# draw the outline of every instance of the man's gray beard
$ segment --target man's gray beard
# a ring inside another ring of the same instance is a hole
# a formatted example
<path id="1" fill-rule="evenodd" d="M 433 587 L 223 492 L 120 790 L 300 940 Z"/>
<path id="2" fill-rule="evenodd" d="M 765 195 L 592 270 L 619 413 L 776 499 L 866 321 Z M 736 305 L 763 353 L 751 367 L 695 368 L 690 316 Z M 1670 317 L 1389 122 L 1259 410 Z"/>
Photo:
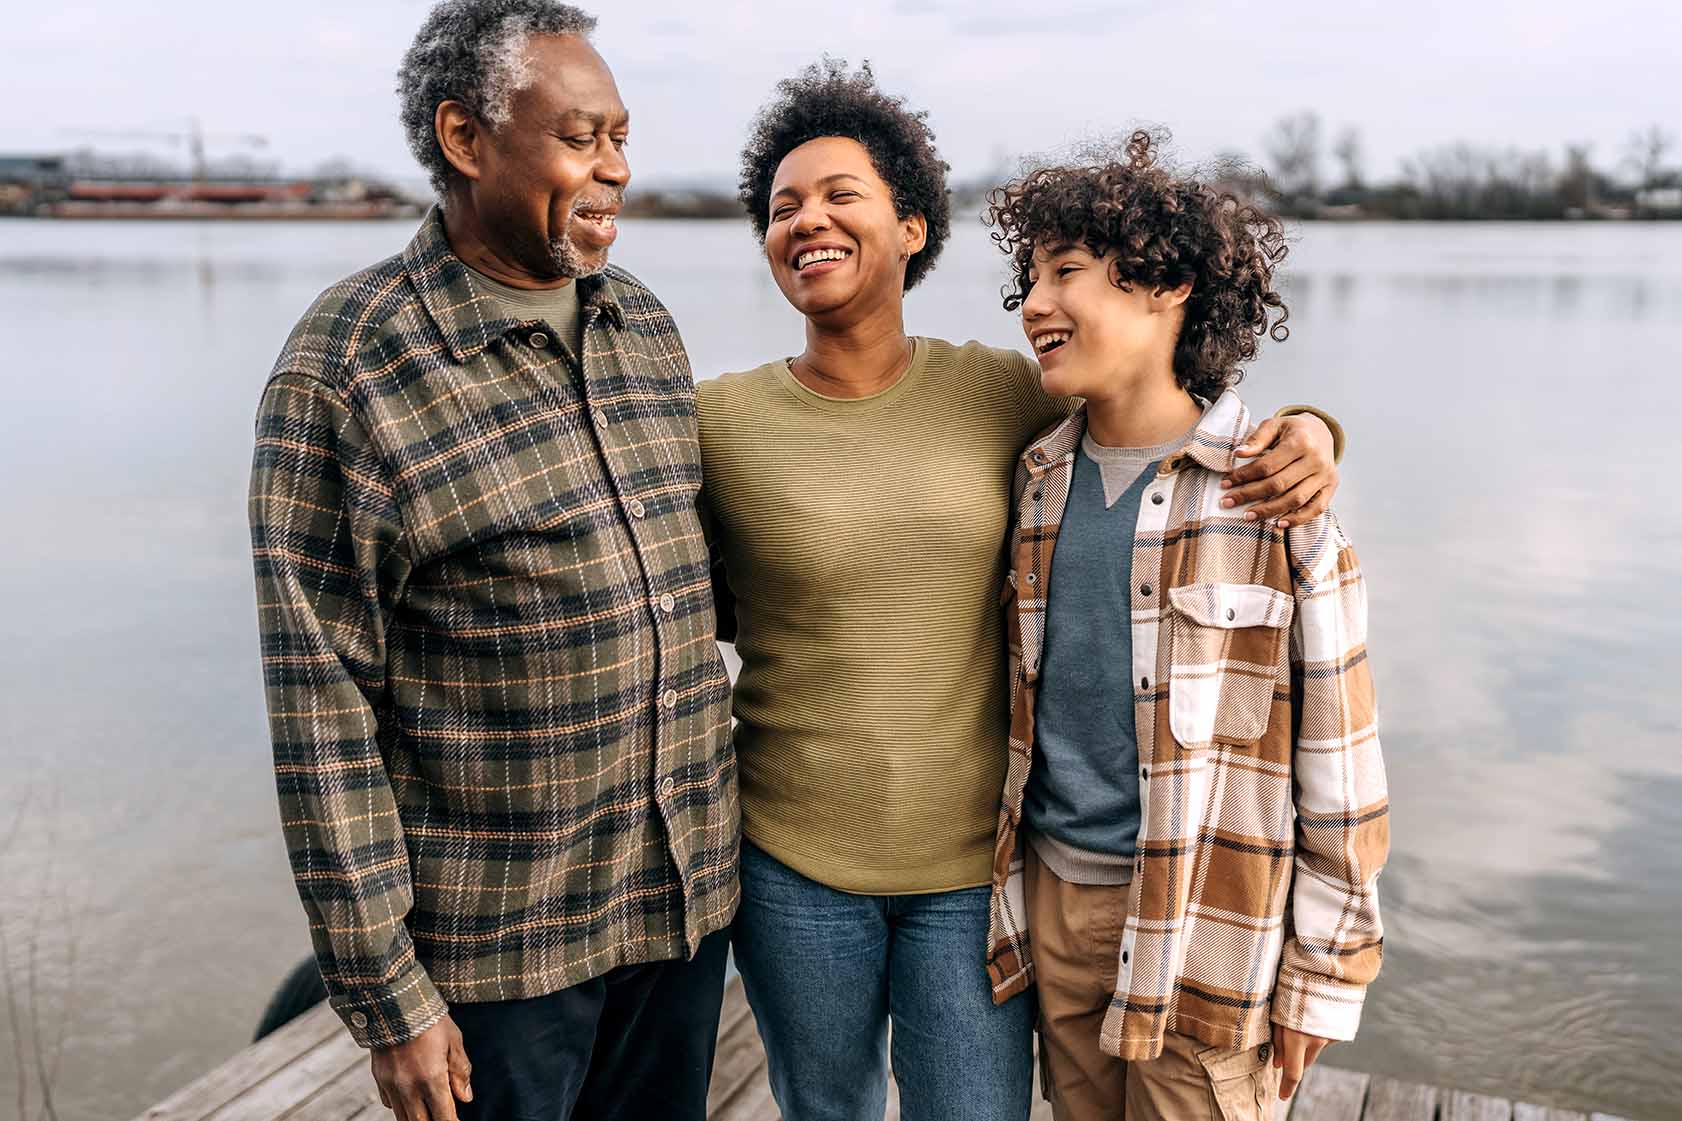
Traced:
<path id="1" fill-rule="evenodd" d="M 585 260 L 583 255 L 571 238 L 570 224 L 577 216 L 569 217 L 568 227 L 561 236 L 550 240 L 549 245 L 550 257 L 559 274 L 574 279 L 593 275 L 604 270 L 607 264 L 605 254 L 600 264 L 592 265 Z"/>

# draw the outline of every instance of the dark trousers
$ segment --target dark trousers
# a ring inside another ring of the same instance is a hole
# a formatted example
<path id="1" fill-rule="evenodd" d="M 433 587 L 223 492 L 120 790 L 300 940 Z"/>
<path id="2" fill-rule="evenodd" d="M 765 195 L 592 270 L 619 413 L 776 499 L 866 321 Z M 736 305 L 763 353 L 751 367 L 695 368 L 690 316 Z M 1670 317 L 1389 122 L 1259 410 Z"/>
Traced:
<path id="1" fill-rule="evenodd" d="M 457 1104 L 461 1121 L 704 1121 L 718 1027 L 728 944 L 728 930 L 704 937 L 695 958 L 621 967 L 590 981 L 539 998 L 451 1005 L 450 1013 L 461 1032 L 472 1071 L 473 1102 Z"/>

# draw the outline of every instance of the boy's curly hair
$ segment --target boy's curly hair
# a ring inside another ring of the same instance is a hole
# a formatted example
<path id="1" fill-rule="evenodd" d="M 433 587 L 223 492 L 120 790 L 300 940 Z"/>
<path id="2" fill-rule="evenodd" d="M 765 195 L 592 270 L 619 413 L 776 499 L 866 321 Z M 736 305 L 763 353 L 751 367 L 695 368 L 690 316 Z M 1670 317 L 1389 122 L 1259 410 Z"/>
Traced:
<path id="1" fill-rule="evenodd" d="M 1121 154 L 1067 165 L 1043 167 L 988 193 L 984 219 L 995 242 L 1012 258 L 1013 280 L 1004 290 L 1004 308 L 1017 311 L 1031 290 L 1029 276 L 1035 247 L 1081 245 L 1097 257 L 1115 251 L 1117 271 L 1111 280 L 1123 289 L 1135 284 L 1172 288 L 1189 281 L 1192 286 L 1174 356 L 1176 380 L 1188 392 L 1211 401 L 1242 378 L 1240 364 L 1255 358 L 1262 335 L 1282 342 L 1288 335 L 1288 310 L 1274 286 L 1274 270 L 1288 253 L 1282 224 L 1276 216 L 1189 176 L 1175 175 L 1158 157 L 1166 136 L 1136 129 Z"/>
<path id="2" fill-rule="evenodd" d="M 908 261 L 903 289 L 912 289 L 934 265 L 950 232 L 950 205 L 946 183 L 948 167 L 936 151 L 926 112 L 909 110 L 903 99 L 880 91 L 868 62 L 849 74 L 845 60 L 828 57 L 806 67 L 798 75 L 778 82 L 776 97 L 758 112 L 741 155 L 739 193 L 761 244 L 769 229 L 769 198 L 777 166 L 790 151 L 813 139 L 842 136 L 859 142 L 869 154 L 874 169 L 890 189 L 897 217 L 921 214 L 926 222 L 926 245 Z"/>

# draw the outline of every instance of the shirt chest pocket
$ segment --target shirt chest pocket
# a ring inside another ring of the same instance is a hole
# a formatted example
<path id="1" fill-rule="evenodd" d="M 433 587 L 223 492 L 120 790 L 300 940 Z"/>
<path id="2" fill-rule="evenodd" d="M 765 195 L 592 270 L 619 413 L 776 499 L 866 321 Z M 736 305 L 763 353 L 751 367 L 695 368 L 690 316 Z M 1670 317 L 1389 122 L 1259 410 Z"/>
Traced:
<path id="1" fill-rule="evenodd" d="M 1169 676 L 1170 727 L 1175 740 L 1187 748 L 1204 747 L 1212 742 L 1253 743 L 1267 730 L 1276 688 L 1284 678 L 1286 646 L 1295 603 L 1290 595 L 1266 586 L 1249 584 L 1201 583 L 1169 588 L 1170 671 Z"/>

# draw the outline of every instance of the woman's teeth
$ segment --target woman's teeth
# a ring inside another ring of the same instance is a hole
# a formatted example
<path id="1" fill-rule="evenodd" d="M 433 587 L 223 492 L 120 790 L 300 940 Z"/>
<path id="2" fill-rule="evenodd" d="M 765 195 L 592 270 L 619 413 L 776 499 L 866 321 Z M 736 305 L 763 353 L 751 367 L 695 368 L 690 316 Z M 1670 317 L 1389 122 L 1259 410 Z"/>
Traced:
<path id="1" fill-rule="evenodd" d="M 796 270 L 798 271 L 814 263 L 832 260 L 844 260 L 851 254 L 847 251 L 838 249 L 823 249 L 809 251 L 798 256 L 796 260 Z"/>

